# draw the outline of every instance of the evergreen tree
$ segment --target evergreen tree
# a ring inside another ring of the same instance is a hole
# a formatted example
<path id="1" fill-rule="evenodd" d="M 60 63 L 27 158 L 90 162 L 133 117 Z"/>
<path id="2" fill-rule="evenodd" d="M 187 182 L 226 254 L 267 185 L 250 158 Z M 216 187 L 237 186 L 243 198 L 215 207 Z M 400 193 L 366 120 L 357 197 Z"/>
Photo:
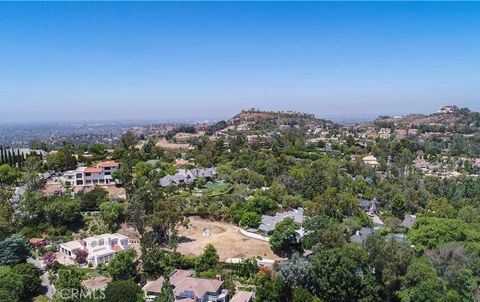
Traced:
<path id="1" fill-rule="evenodd" d="M 24 262 L 30 254 L 30 248 L 27 243 L 23 238 L 18 235 L 13 235 L 0 242 L 0 265 L 13 265 Z"/>
<path id="2" fill-rule="evenodd" d="M 18 154 L 18 166 L 19 168 L 22 167 L 23 158 L 24 154 L 19 152 L 21 151 L 19 149 Z"/>
<path id="3" fill-rule="evenodd" d="M 7 151 L 4 147 L 3 149 L 2 152 L 2 163 L 4 164 L 8 163 L 7 155 Z"/>
<path id="4" fill-rule="evenodd" d="M 19 167 L 19 154 L 20 150 L 15 151 L 15 148 L 13 151 L 14 159 L 14 163 L 13 161 L 14 167 Z"/>
<path id="5" fill-rule="evenodd" d="M 13 159 L 12 152 L 10 149 L 8 152 L 8 162 L 11 167 L 13 167 Z"/>

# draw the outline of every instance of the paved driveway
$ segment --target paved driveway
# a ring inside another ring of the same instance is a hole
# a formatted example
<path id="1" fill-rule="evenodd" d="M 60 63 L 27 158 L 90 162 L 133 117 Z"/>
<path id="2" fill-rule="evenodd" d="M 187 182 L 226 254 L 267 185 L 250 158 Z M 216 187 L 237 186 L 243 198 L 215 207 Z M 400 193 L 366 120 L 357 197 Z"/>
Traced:
<path id="1" fill-rule="evenodd" d="M 41 283 L 42 289 L 42 293 L 50 299 L 53 299 L 54 291 L 54 289 L 50 282 L 48 278 L 48 272 L 44 270 L 44 266 L 42 262 L 30 257 L 31 258 L 27 258 L 27 263 L 30 263 L 34 265 L 39 270 L 40 274 Z"/>

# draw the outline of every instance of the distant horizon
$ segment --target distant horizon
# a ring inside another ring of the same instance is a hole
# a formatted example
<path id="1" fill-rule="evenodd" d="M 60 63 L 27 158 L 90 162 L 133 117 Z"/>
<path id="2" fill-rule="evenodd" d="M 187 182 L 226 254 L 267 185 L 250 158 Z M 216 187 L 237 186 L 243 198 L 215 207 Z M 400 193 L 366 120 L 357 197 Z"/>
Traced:
<path id="1" fill-rule="evenodd" d="M 80 124 L 107 124 L 114 123 L 137 124 L 146 125 L 150 124 L 185 123 L 190 123 L 217 122 L 221 120 L 228 120 L 238 114 L 243 110 L 247 110 L 255 107 L 242 108 L 237 112 L 229 116 L 207 117 L 169 118 L 129 118 L 80 120 L 27 120 L 9 121 L 0 121 L 0 126 L 9 125 L 23 125 L 36 124 L 40 125 L 51 124 L 65 124 L 69 125 Z M 472 111 L 478 112 L 480 110 L 466 106 L 462 106 L 457 104 L 445 104 L 430 111 L 416 112 L 402 112 L 367 113 L 347 114 L 349 113 L 340 114 L 334 114 L 320 115 L 313 112 L 296 110 L 281 110 L 258 108 L 254 108 L 258 110 L 270 112 L 298 112 L 310 114 L 314 114 L 316 118 L 324 119 L 339 123 L 342 121 L 362 122 L 374 120 L 381 116 L 404 116 L 410 114 L 422 114 L 427 115 L 435 113 L 441 108 L 445 106 L 454 105 L 460 108 L 468 108 Z"/>
<path id="2" fill-rule="evenodd" d="M 93 120 L 172 120 L 223 119 L 235 114 L 243 108 L 257 107 L 267 110 L 310 112 L 319 117 L 350 117 L 432 112 L 446 104 L 456 103 L 460 106 L 480 111 L 480 61 L 478 57 L 480 50 L 480 3 L 469 2 L 121 2 L 4 2 L 0 7 L 2 46 L 0 50 L 0 115 L 2 122 Z"/>

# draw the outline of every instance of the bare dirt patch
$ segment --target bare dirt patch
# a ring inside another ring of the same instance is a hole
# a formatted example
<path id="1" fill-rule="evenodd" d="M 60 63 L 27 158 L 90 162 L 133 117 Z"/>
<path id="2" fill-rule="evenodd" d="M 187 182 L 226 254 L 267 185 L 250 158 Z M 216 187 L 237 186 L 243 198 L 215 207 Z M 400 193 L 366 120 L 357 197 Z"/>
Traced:
<path id="1" fill-rule="evenodd" d="M 211 221 L 195 216 L 190 218 L 190 222 L 188 228 L 182 227 L 179 230 L 180 242 L 177 250 L 184 255 L 195 256 L 200 255 L 207 244 L 212 244 L 217 250 L 221 261 L 231 258 L 242 258 L 259 256 L 265 259 L 277 260 L 281 258 L 273 253 L 268 242 L 245 237 L 239 233 L 239 228 L 231 224 L 220 222 Z"/>
<path id="2" fill-rule="evenodd" d="M 190 144 L 182 143 L 171 143 L 164 139 L 160 139 L 156 144 L 156 146 L 166 149 L 188 149 L 190 146 Z"/>

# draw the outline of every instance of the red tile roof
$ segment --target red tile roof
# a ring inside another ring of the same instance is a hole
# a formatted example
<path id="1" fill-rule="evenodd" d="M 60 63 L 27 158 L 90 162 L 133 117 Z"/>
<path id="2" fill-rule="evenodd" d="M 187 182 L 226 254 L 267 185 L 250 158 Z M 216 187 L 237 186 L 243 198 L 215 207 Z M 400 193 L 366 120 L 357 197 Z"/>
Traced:
<path id="1" fill-rule="evenodd" d="M 32 238 L 28 241 L 32 244 L 42 243 L 46 241 L 46 239 L 44 238 Z"/>
<path id="2" fill-rule="evenodd" d="M 97 164 L 98 169 L 99 168 L 112 167 L 118 167 L 119 165 L 120 164 L 114 161 L 103 161 L 105 162 L 101 162 Z"/>
<path id="3" fill-rule="evenodd" d="M 89 167 L 85 168 L 84 172 L 87 173 L 102 173 L 103 170 L 100 168 L 92 167 Z"/>
<path id="4" fill-rule="evenodd" d="M 119 252 L 123 250 L 122 247 L 121 247 L 118 245 L 113 245 L 112 249 L 116 252 Z"/>

